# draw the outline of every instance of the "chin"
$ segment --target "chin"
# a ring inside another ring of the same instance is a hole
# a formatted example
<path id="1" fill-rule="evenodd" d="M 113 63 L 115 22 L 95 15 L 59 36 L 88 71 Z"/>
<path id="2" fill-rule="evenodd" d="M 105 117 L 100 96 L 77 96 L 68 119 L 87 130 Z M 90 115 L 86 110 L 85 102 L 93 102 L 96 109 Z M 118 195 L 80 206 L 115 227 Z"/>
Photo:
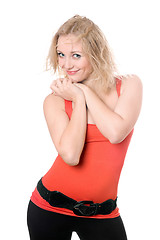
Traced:
<path id="1" fill-rule="evenodd" d="M 75 79 L 74 77 L 68 76 L 68 77 L 71 81 L 75 83 L 82 82 L 84 80 Z"/>

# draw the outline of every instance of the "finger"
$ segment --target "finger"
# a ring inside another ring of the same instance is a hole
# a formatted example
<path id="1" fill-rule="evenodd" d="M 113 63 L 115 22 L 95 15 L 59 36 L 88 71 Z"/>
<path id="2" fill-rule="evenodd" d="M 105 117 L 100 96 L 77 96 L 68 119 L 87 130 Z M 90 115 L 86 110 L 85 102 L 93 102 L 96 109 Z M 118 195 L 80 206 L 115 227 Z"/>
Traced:
<path id="1" fill-rule="evenodd" d="M 83 88 L 82 84 L 78 83 L 73 83 L 74 85 L 82 90 L 84 90 L 84 86 Z"/>
<path id="2" fill-rule="evenodd" d="M 53 90 L 52 91 L 51 95 L 52 93 L 54 96 L 58 96 L 58 92 L 57 92 Z"/>
<path id="3" fill-rule="evenodd" d="M 50 87 L 53 92 L 57 92 L 58 91 L 58 87 L 54 85 L 50 85 Z"/>
<path id="4" fill-rule="evenodd" d="M 73 84 L 71 79 L 68 79 L 67 77 L 66 82 L 67 80 L 67 85 L 71 86 Z"/>
<path id="5" fill-rule="evenodd" d="M 67 85 L 68 81 L 66 78 L 64 78 L 62 83 L 65 87 Z"/>
<path id="6" fill-rule="evenodd" d="M 57 82 L 56 84 L 59 88 L 62 84 L 62 80 L 61 79 L 57 79 Z"/>
<path id="7" fill-rule="evenodd" d="M 57 84 L 55 80 L 50 84 L 50 88 L 52 89 L 57 86 L 55 85 Z"/>
<path id="8" fill-rule="evenodd" d="M 55 86 L 57 83 L 56 79 L 55 81 L 54 79 L 51 84 L 51 85 Z"/>
<path id="9" fill-rule="evenodd" d="M 79 87 L 78 83 L 72 83 L 76 86 Z"/>
<path id="10" fill-rule="evenodd" d="M 71 83 L 72 83 L 72 80 L 68 78 L 68 82 Z"/>

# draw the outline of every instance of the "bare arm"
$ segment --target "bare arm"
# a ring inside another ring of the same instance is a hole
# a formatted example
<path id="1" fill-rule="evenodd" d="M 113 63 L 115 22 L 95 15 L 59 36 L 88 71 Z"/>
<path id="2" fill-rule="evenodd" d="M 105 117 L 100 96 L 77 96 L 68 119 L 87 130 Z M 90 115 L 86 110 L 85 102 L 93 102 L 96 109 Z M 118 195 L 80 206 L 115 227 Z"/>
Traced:
<path id="1" fill-rule="evenodd" d="M 127 77 L 123 79 L 123 86 L 121 95 L 118 100 L 117 104 L 113 112 L 106 104 L 104 104 L 101 100 L 91 89 L 83 84 L 75 84 L 83 90 L 85 95 L 87 106 L 93 118 L 95 123 L 100 131 L 105 137 L 109 139 L 111 143 L 118 143 L 124 140 L 124 139 L 130 132 L 133 128 L 136 122 L 140 112 L 142 99 L 142 84 L 140 80 L 137 76 L 133 75 L 131 77 Z"/>
<path id="2" fill-rule="evenodd" d="M 56 96 L 52 94 L 48 95 L 44 101 L 44 113 L 45 117 L 51 137 L 57 151 L 64 161 L 69 165 L 74 166 L 78 164 L 84 146 L 86 133 L 86 104 L 84 95 L 82 90 L 75 86 L 70 82 L 64 82 L 62 83 L 58 82 L 58 87 L 52 86 L 52 89 L 56 92 Z M 67 100 L 72 100 L 74 103 L 74 108 L 72 114 L 70 121 L 65 111 L 63 95 Z"/>

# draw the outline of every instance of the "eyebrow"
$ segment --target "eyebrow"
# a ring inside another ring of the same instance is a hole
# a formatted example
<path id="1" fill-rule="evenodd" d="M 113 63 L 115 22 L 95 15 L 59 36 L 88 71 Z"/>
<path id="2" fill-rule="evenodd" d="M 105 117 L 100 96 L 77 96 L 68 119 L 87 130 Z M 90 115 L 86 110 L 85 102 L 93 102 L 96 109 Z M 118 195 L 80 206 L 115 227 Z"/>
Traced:
<path id="1" fill-rule="evenodd" d="M 71 53 L 78 53 L 76 52 L 81 53 L 83 52 L 76 50 L 78 51 L 73 50 L 75 51 L 71 51 Z M 57 49 L 58 52 L 62 52 L 62 51 Z"/>

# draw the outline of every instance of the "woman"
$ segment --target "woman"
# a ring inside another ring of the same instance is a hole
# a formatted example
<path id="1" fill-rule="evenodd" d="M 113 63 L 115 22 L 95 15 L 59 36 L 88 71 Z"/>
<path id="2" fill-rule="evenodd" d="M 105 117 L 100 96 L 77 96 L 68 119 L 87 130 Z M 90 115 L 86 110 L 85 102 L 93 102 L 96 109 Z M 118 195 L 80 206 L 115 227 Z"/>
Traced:
<path id="1" fill-rule="evenodd" d="M 51 168 L 42 178 L 38 183 L 36 188 L 32 195 L 28 210 L 28 226 L 30 235 L 30 239 L 46 239 L 66 240 L 71 239 L 72 232 L 75 231 L 82 240 L 126 240 L 127 238 L 124 226 L 117 205 L 117 190 L 119 178 L 127 150 L 133 131 L 134 126 L 138 118 L 140 112 L 142 97 L 142 85 L 140 80 L 136 75 L 115 77 L 115 65 L 105 37 L 97 26 L 87 18 L 76 15 L 63 24 L 53 38 L 47 61 L 47 66 L 49 65 L 57 72 L 64 75 L 51 83 L 52 94 L 47 95 L 44 101 L 44 114 L 52 140 L 57 151 L 58 155 Z"/>

